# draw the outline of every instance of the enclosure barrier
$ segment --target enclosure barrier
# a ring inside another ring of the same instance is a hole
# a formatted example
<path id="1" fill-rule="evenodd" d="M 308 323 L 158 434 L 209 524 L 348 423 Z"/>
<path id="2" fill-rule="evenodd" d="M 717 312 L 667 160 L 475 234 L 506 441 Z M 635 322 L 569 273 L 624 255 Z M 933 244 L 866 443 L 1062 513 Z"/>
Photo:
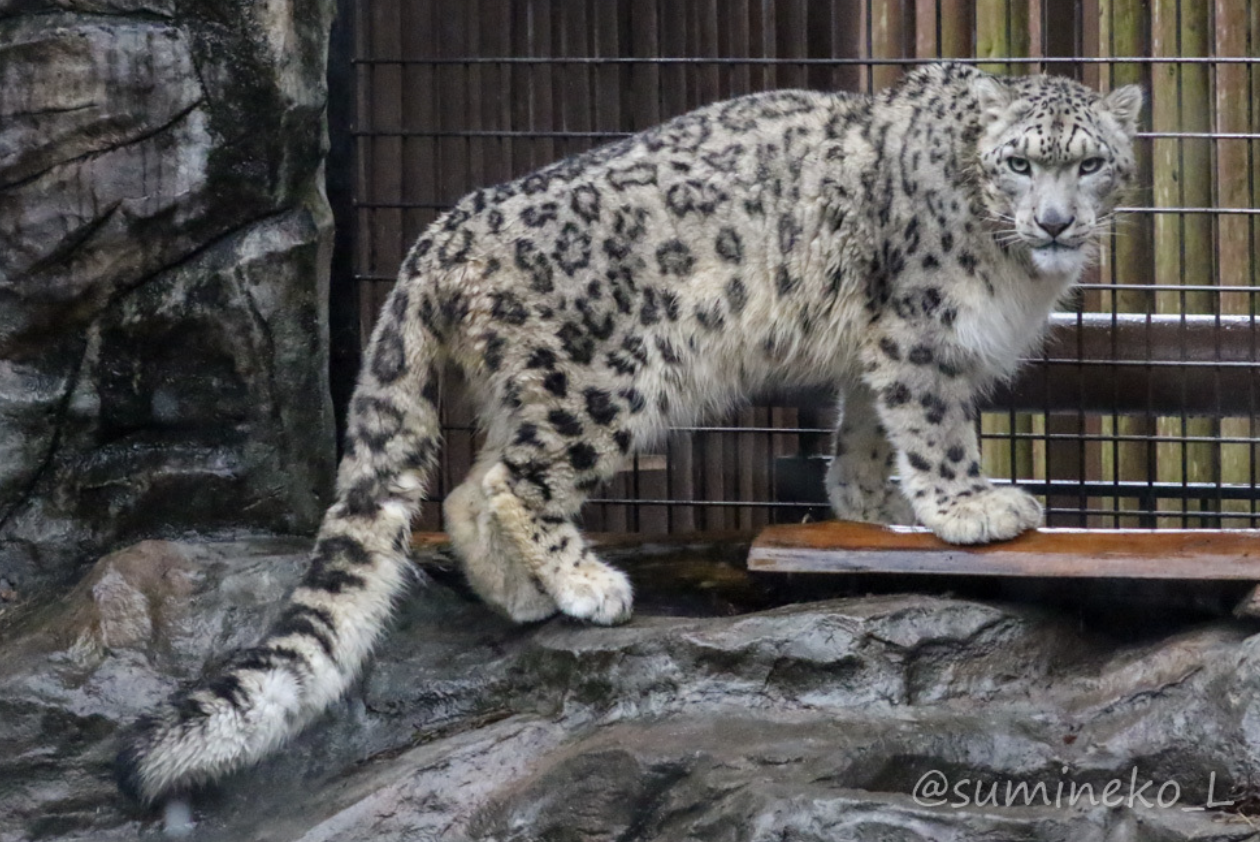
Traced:
<path id="1" fill-rule="evenodd" d="M 334 45 L 331 189 L 340 227 L 333 288 L 333 389 L 343 413 L 363 342 L 410 242 L 445 208 L 471 189 L 503 181 L 714 100 L 770 88 L 874 91 L 894 82 L 909 66 L 947 56 L 1000 73 L 1064 73 L 1102 90 L 1133 82 L 1144 85 L 1150 102 L 1137 143 L 1141 188 L 1129 199 L 1100 265 L 1090 272 L 1045 350 L 1012 386 L 995 395 L 980 420 L 985 469 L 1042 495 L 1051 525 L 1098 528 L 1257 526 L 1257 295 L 1260 283 L 1260 0 L 974 0 L 668 0 L 345 0 Z M 587 527 L 612 532 L 750 529 L 821 513 L 815 480 L 830 428 L 828 396 L 766 396 L 728 418 L 674 431 L 659 452 L 638 456 L 583 512 Z M 447 442 L 437 496 L 460 480 L 478 444 L 468 410 L 452 399 L 442 408 Z M 440 507 L 427 504 L 422 526 L 440 527 Z"/>

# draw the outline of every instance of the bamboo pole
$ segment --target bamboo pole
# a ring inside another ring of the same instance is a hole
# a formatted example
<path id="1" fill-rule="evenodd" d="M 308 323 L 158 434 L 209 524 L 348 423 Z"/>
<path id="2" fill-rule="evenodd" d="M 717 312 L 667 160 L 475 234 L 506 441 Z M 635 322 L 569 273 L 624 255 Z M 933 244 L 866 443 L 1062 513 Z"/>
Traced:
<path id="1" fill-rule="evenodd" d="M 973 5 L 965 0 L 940 0 L 939 45 L 940 56 L 948 58 L 966 57 L 972 55 Z"/>
<path id="2" fill-rule="evenodd" d="M 1211 220 L 1207 214 L 1160 214 L 1155 219 L 1155 284 L 1211 287 L 1214 267 Z M 1202 64 L 1158 64 L 1152 71 L 1152 125 L 1155 131 L 1209 132 L 1211 127 L 1210 67 Z M 1211 205 L 1212 168 L 1210 142 L 1206 139 L 1158 138 L 1154 144 L 1154 195 L 1156 207 L 1202 207 Z M 1211 9 L 1207 3 L 1181 3 L 1176 0 L 1156 0 L 1152 6 L 1152 53 L 1157 56 L 1207 56 Z M 1173 441 L 1156 444 L 1156 473 L 1160 483 L 1211 482 L 1215 479 L 1215 448 L 1210 442 L 1192 443 Z M 1162 314 L 1211 314 L 1215 308 L 1215 295 L 1207 290 L 1156 292 L 1156 311 Z M 1215 437 L 1217 424 L 1210 418 L 1157 418 L 1156 430 L 1159 437 Z M 1159 510 L 1173 512 L 1197 509 L 1197 502 L 1169 500 L 1160 502 Z M 1164 527 L 1188 526 L 1194 523 L 1181 517 L 1163 517 L 1157 523 Z"/>
<path id="3" fill-rule="evenodd" d="M 872 60 L 908 57 L 906 29 L 908 23 L 902 2 L 867 2 L 862 4 L 860 24 L 864 37 L 863 52 L 864 57 Z M 894 65 L 873 63 L 864 69 L 862 82 L 873 91 L 879 91 L 892 85 L 899 79 L 904 71 L 900 65 Z"/>
<path id="4" fill-rule="evenodd" d="M 1047 464 L 1053 478 L 1073 479 L 1097 483 L 1104 479 L 1101 456 L 1103 418 L 1101 414 L 1086 414 L 1082 412 L 1075 417 L 1065 416 L 1047 418 L 1050 433 L 1080 436 L 1080 441 L 1047 442 L 1048 455 Z M 1057 23 L 1058 5 L 1044 0 L 1047 47 L 1059 55 L 1068 54 L 1084 57 L 1100 56 L 1100 27 L 1099 0 L 1082 0 L 1077 6 L 1076 31 L 1069 33 L 1059 32 Z M 1109 525 L 1110 521 L 1099 514 L 1109 501 L 1099 497 L 1088 498 L 1078 494 L 1061 501 L 1068 506 L 1080 506 L 1088 511 L 1069 518 L 1062 516 L 1049 522 L 1067 526 L 1096 527 Z M 1094 90 L 1100 89 L 1100 77 L 1107 68 L 1096 62 L 1072 67 L 1074 75 Z M 1081 313 L 1099 313 L 1102 289 L 1081 290 L 1079 299 Z M 1081 279 L 1086 283 L 1097 284 L 1109 278 L 1098 264 L 1086 268 Z M 1089 377 L 1087 369 L 1080 369 L 1078 376 L 1083 379 Z"/>
<path id="5" fill-rule="evenodd" d="M 1250 206 L 1255 207 L 1260 204 L 1260 140 L 1254 139 L 1249 142 L 1251 182 Z M 1252 257 L 1252 285 L 1260 285 L 1260 220 L 1251 217 L 1251 238 L 1249 252 Z M 1260 92 L 1260 64 L 1250 64 L 1250 95 L 1252 99 L 1252 117 L 1251 132 L 1260 134 L 1260 107 L 1253 101 Z M 1260 0 L 1250 0 L 1249 31 L 1249 41 L 1253 46 L 1260 42 Z M 1260 470 L 1260 443 L 1253 443 L 1249 456 L 1249 479 L 1254 483 Z M 1257 395 L 1251 394 L 1253 416 L 1249 419 L 1248 432 L 1253 441 L 1257 438 L 1259 418 L 1255 415 Z M 1250 293 L 1250 311 L 1254 330 L 1257 305 L 1256 296 Z M 1256 504 L 1253 500 L 1252 511 L 1256 511 Z"/>
<path id="6" fill-rule="evenodd" d="M 1101 312 L 1128 313 L 1151 312 L 1153 298 L 1148 291 L 1123 289 L 1125 284 L 1149 284 L 1155 275 L 1151 254 L 1153 218 L 1146 214 L 1135 214 L 1118 221 L 1112 249 L 1105 250 L 1099 276 L 1120 286 L 1120 290 L 1103 292 L 1100 302 Z M 1142 56 L 1148 52 L 1149 6 L 1146 0 L 1099 0 L 1099 42 L 1101 55 L 1120 57 Z M 1102 476 L 1119 481 L 1143 482 L 1149 480 L 1147 444 L 1140 441 L 1107 441 L 1105 437 L 1100 454 Z M 1145 437 L 1155 433 L 1152 419 L 1130 416 L 1109 416 L 1101 418 L 1102 435 Z M 1112 89 L 1128 84 L 1146 84 L 1142 64 L 1120 62 L 1110 66 L 1110 74 L 1103 73 L 1102 85 Z M 1136 145 L 1139 186 L 1130 202 L 1140 205 L 1148 204 L 1151 164 L 1149 145 L 1140 141 Z M 1130 527 L 1150 525 L 1134 517 L 1112 519 L 1112 525 Z M 1115 500 L 1118 509 L 1134 510 L 1140 502 L 1131 497 Z"/>
<path id="7" fill-rule="evenodd" d="M 1001 60 L 1010 57 L 1027 57 L 1029 53 L 1028 4 L 1019 0 L 977 0 L 975 7 L 975 31 L 976 57 L 994 61 L 982 63 L 982 69 L 996 73 L 1025 72 L 1027 66 L 1010 64 Z M 1033 450 L 1029 439 L 1012 440 L 1012 434 L 1027 434 L 1032 432 L 1031 415 L 995 412 L 981 414 L 982 465 L 990 477 L 1028 477 L 1033 475 Z"/>
<path id="8" fill-rule="evenodd" d="M 938 48 L 937 27 L 938 27 L 937 0 L 915 0 L 913 17 L 915 37 L 915 57 L 920 58 L 940 57 L 941 53 Z"/>
<path id="9" fill-rule="evenodd" d="M 1097 477 L 1087 460 L 1087 444 L 1083 437 L 1087 432 L 1097 432 L 1097 419 L 1087 419 L 1083 413 L 1074 415 L 1064 411 L 1069 407 L 1047 405 L 1042 410 L 1026 416 L 1031 437 L 1028 441 L 1030 470 L 1025 474 L 1038 481 L 1053 480 L 1078 481 Z M 1072 41 L 1071 35 L 1083 34 L 1082 8 L 1069 4 L 1054 4 L 1047 0 L 1027 0 L 1027 11 L 1030 56 L 1038 58 L 1088 53 L 1090 47 L 1082 40 L 1069 47 L 1064 41 Z M 1046 496 L 1046 526 L 1085 527 L 1084 516 L 1067 512 L 1086 503 L 1074 493 Z M 1086 311 L 1096 304 L 1097 293 L 1086 293 L 1075 297 L 1074 306 Z M 1097 266 L 1090 266 L 1080 279 L 1086 283 L 1097 281 Z M 1046 73 L 1068 75 L 1070 68 L 1060 65 L 1052 65 L 1045 68 Z M 1091 44 L 1097 50 L 1096 35 Z"/>
<path id="10" fill-rule="evenodd" d="M 959 58 L 971 56 L 972 15 L 972 3 L 962 0 L 916 0 L 913 27 L 915 34 L 915 55 L 919 58 Z"/>
<path id="11" fill-rule="evenodd" d="M 1252 208 L 1260 204 L 1260 139 L 1252 139 L 1250 143 L 1251 153 L 1250 157 L 1252 184 L 1250 200 Z M 1252 99 L 1252 132 L 1260 133 L 1260 107 L 1254 101 L 1260 94 L 1260 63 L 1252 63 L 1250 67 L 1250 95 Z M 1251 245 L 1249 251 L 1252 256 L 1253 284 L 1260 284 L 1260 220 L 1251 217 Z M 1260 0 L 1250 0 L 1249 33 L 1253 51 L 1260 43 Z M 1256 299 L 1251 295 L 1252 313 L 1256 311 Z"/>
<path id="12" fill-rule="evenodd" d="M 1224 288 L 1250 285 L 1256 282 L 1255 259 L 1249 248 L 1252 222 L 1246 217 L 1225 214 L 1218 218 L 1218 284 Z M 1252 129 L 1256 107 L 1249 94 L 1248 67 L 1225 63 L 1216 68 L 1215 106 L 1215 131 L 1225 133 L 1246 133 Z M 1252 184 L 1236 176 L 1249 170 L 1248 140 L 1223 140 L 1216 143 L 1216 205 L 1220 207 L 1248 207 L 1253 205 Z M 1215 54 L 1219 56 L 1246 56 L 1248 51 L 1249 17 L 1257 3 L 1242 4 L 1235 0 L 1215 0 Z M 1250 483 L 1252 444 L 1221 444 L 1220 449 L 1221 482 L 1231 484 Z M 1221 315 L 1247 315 L 1250 311 L 1250 294 L 1242 292 L 1221 292 L 1220 299 Z M 1220 422 L 1221 438 L 1247 438 L 1250 434 L 1251 420 L 1246 418 L 1223 418 Z M 1250 503 L 1245 501 L 1222 501 L 1222 511 L 1250 512 Z M 1221 526 L 1240 528 L 1251 525 L 1247 519 L 1222 519 Z"/>
<path id="13" fill-rule="evenodd" d="M 1027 65 L 1013 65 L 1001 60 L 1010 57 L 1027 57 L 1029 53 L 1029 26 L 1028 3 L 1023 0 L 978 0 L 975 4 L 976 58 L 994 60 L 981 64 L 981 68 L 992 73 L 1022 74 L 1027 72 Z"/>

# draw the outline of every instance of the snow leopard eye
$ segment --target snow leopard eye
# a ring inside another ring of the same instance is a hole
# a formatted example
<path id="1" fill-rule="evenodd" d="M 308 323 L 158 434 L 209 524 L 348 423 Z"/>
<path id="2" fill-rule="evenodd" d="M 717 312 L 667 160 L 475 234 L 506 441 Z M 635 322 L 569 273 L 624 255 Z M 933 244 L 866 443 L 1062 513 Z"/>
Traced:
<path id="1" fill-rule="evenodd" d="M 1093 157 L 1083 160 L 1080 165 L 1079 170 L 1081 175 L 1085 175 L 1096 172 L 1101 169 L 1105 162 L 1103 158 L 1099 157 Z"/>
<path id="2" fill-rule="evenodd" d="M 1027 158 L 1012 156 L 1007 159 L 1008 166 L 1012 172 L 1021 175 L 1026 175 L 1030 173 L 1031 169 L 1031 165 Z"/>

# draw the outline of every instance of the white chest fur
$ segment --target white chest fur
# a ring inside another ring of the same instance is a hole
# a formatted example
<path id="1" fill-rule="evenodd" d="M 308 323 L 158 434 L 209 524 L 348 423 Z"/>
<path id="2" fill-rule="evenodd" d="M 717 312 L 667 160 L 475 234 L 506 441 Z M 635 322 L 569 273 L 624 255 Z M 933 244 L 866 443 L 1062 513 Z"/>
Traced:
<path id="1" fill-rule="evenodd" d="M 1039 343 L 1045 332 L 1049 316 L 1070 291 L 1079 276 L 1079 271 L 1064 274 L 1031 276 L 1021 269 L 1013 266 L 1009 270 L 993 280 L 993 292 L 974 284 L 961 288 L 959 315 L 955 326 L 956 340 L 964 352 L 977 358 L 990 375 L 1001 379 L 1011 375 L 1025 355 Z"/>

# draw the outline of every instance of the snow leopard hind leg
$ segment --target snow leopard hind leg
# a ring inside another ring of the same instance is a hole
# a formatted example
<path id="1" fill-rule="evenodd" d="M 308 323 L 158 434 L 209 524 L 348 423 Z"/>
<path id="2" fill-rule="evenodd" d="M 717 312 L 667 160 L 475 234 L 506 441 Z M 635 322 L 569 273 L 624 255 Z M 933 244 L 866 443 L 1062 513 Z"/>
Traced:
<path id="1" fill-rule="evenodd" d="M 455 555 L 461 564 L 468 583 L 486 604 L 515 621 L 525 623 L 545 619 L 560 610 L 556 602 L 545 590 L 519 551 L 517 543 L 506 534 L 487 492 L 485 480 L 489 471 L 499 465 L 499 453 L 492 452 L 479 460 L 462 484 L 448 495 L 444 504 L 445 524 Z"/>
<path id="2" fill-rule="evenodd" d="M 468 480 L 456 493 L 456 505 L 447 508 L 462 510 L 451 532 L 472 586 L 483 598 L 517 620 L 535 619 L 556 609 L 571 617 L 605 626 L 629 620 L 634 597 L 628 577 L 596 557 L 574 521 L 589 492 L 612 477 L 629 451 L 633 437 L 631 414 L 641 425 L 652 423 L 632 388 L 619 395 L 604 389 L 605 381 L 597 377 L 572 379 L 562 398 L 552 394 L 548 401 L 529 401 L 499 416 Z"/>
<path id="3" fill-rule="evenodd" d="M 564 506 L 549 506 L 542 502 L 522 480 L 516 478 L 506 462 L 500 462 L 487 472 L 482 484 L 486 497 L 504 536 L 513 543 L 527 570 L 565 615 L 603 625 L 617 624 L 630 619 L 634 592 L 626 575 L 599 559 L 572 520 L 573 512 Z"/>
<path id="4" fill-rule="evenodd" d="M 396 599 L 416 577 L 407 555 L 411 523 L 436 462 L 440 430 L 437 410 L 439 340 L 411 317 L 408 287 L 399 283 L 388 300 L 350 407 L 346 453 L 339 468 L 337 502 L 326 512 L 307 572 L 274 622 L 256 646 L 238 651 L 125 731 L 114 769 L 122 791 L 146 806 L 177 798 L 258 761 L 278 748 L 340 698 L 352 684 L 386 624 Z"/>

